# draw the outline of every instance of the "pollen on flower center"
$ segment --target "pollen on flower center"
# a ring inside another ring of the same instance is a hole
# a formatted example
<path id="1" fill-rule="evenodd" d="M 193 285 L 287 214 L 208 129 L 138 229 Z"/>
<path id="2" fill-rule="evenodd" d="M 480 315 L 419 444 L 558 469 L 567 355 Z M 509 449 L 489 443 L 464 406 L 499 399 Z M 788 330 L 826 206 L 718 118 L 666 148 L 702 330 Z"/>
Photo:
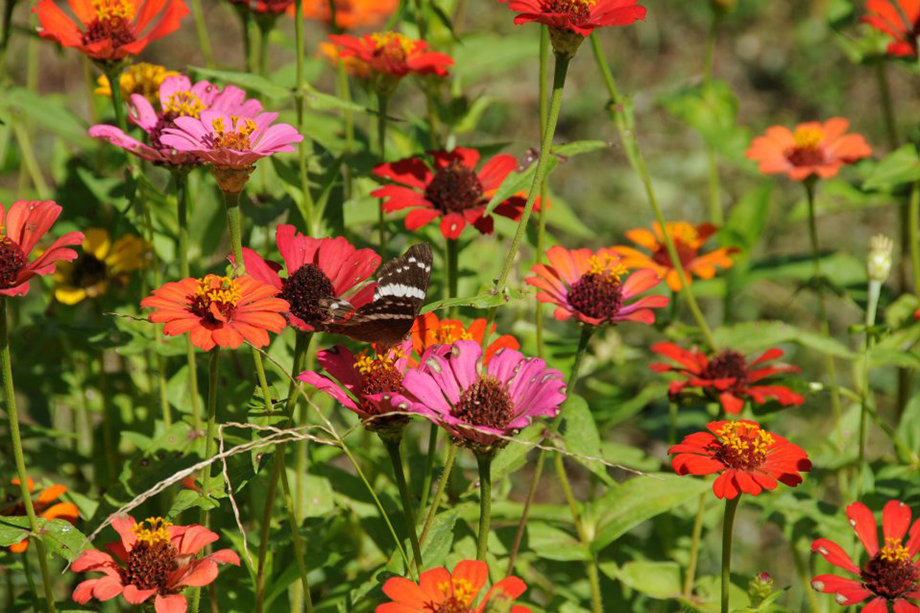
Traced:
<path id="1" fill-rule="evenodd" d="M 505 429 L 514 417 L 514 404 L 505 384 L 492 376 L 484 376 L 463 391 L 459 400 L 451 412 L 452 416 L 474 426 L 481 426 L 501 430 Z"/>
<path id="2" fill-rule="evenodd" d="M 601 255 L 592 257 L 589 261 L 589 269 L 570 289 L 568 295 L 569 304 L 588 317 L 604 319 L 615 316 L 623 306 L 623 296 L 621 278 L 628 270 L 618 259 L 605 253 Z"/>
<path id="3" fill-rule="evenodd" d="M 163 109 L 164 114 L 172 115 L 170 119 L 181 116 L 186 116 L 198 118 L 201 111 L 205 110 L 206 106 L 202 102 L 195 94 L 189 91 L 180 91 L 172 94 Z"/>
<path id="4" fill-rule="evenodd" d="M 402 387 L 403 375 L 396 366 L 397 362 L 405 356 L 402 350 L 397 348 L 384 355 L 379 354 L 373 357 L 368 356 L 366 350 L 358 354 L 355 364 L 356 369 L 364 377 L 361 391 L 362 395 L 369 395 L 399 391 Z"/>
<path id="5" fill-rule="evenodd" d="M 824 151 L 819 147 L 824 138 L 824 134 L 822 129 L 817 127 L 800 127 L 795 130 L 793 137 L 794 141 L 794 146 L 788 149 L 785 154 L 789 162 L 796 166 L 802 166 L 817 165 L 823 163 L 824 159 Z"/>
<path id="6" fill-rule="evenodd" d="M 27 259 L 25 254 L 17 243 L 8 237 L 0 238 L 0 288 L 10 288 L 14 285 L 19 273 L 27 263 Z"/>
<path id="7" fill-rule="evenodd" d="M 215 275 L 208 275 L 198 280 L 198 286 L 194 294 L 190 298 L 190 310 L 199 317 L 215 323 L 220 319 L 229 319 L 234 313 L 238 303 L 243 296 L 236 281 L 228 277 L 223 277 Z"/>
<path id="8" fill-rule="evenodd" d="M 920 581 L 920 570 L 912 562 L 910 552 L 902 544 L 901 539 L 887 538 L 885 546 L 867 562 L 861 572 L 864 585 L 875 594 L 884 598 L 892 600 L 917 589 Z"/>
<path id="9" fill-rule="evenodd" d="M 92 4 L 96 18 L 87 26 L 87 30 L 82 35 L 84 45 L 108 40 L 116 47 L 134 42 L 136 38 L 131 26 L 135 13 L 135 5 L 129 0 L 93 0 Z"/>
<path id="10" fill-rule="evenodd" d="M 123 571 L 123 584 L 133 585 L 142 590 L 155 589 L 162 595 L 168 593 L 169 577 L 178 568 L 177 551 L 171 542 L 169 530 L 173 524 L 159 517 L 147 519 L 134 525 L 132 531 L 137 538 L 137 542 L 128 554 L 126 565 Z"/>
<path id="11" fill-rule="evenodd" d="M 456 324 L 446 324 L 442 323 L 434 333 L 433 344 L 449 345 L 458 340 L 473 340 L 472 335 L 464 329 L 462 325 Z"/>
<path id="12" fill-rule="evenodd" d="M 705 375 L 707 379 L 727 379 L 731 378 L 735 380 L 733 386 L 742 386 L 746 383 L 747 377 L 747 368 L 746 361 L 743 355 L 733 350 L 725 350 L 713 357 L 709 362 L 706 368 Z"/>
<path id="13" fill-rule="evenodd" d="M 585 20 L 589 18 L 592 9 L 596 3 L 596 0 L 545 0 L 543 7 L 545 12 L 550 13 L 559 13 Z"/>
<path id="14" fill-rule="evenodd" d="M 751 470 L 757 468 L 764 460 L 775 442 L 773 435 L 761 429 L 758 425 L 738 422 L 728 422 L 717 432 L 718 442 L 713 443 L 716 458 L 730 468 L 745 470 Z"/>
<path id="15" fill-rule="evenodd" d="M 403 34 L 394 32 L 372 33 L 371 38 L 375 46 L 374 56 L 382 56 L 388 60 L 398 63 L 404 62 L 412 51 L 414 47 L 413 41 Z"/>
<path id="16" fill-rule="evenodd" d="M 446 597 L 439 605 L 431 604 L 426 607 L 434 613 L 472 613 L 471 603 L 475 593 L 469 580 L 457 577 L 452 577 L 450 581 L 446 581 L 438 584 L 437 589 Z"/>
<path id="17" fill-rule="evenodd" d="M 675 222 L 666 225 L 666 230 L 673 242 L 682 265 L 686 266 L 690 262 L 697 256 L 699 249 L 698 245 L 699 237 L 697 230 L 692 224 L 685 222 Z M 651 257 L 657 263 L 669 267 L 674 267 L 664 242 L 662 241 Z"/>
<path id="18" fill-rule="evenodd" d="M 229 149 L 237 151 L 248 151 L 252 148 L 251 136 L 257 127 L 253 120 L 247 118 L 240 121 L 240 117 L 231 117 L 231 125 L 228 129 L 223 118 L 218 117 L 212 120 L 212 127 L 215 134 L 209 136 L 210 140 L 210 145 L 214 148 Z"/>
<path id="19" fill-rule="evenodd" d="M 280 296 L 290 304 L 290 313 L 311 325 L 322 322 L 325 318 L 325 311 L 320 308 L 320 299 L 335 297 L 334 287 L 331 281 L 318 265 L 307 263 L 302 266 L 291 275 L 282 280 L 282 288 Z"/>
<path id="20" fill-rule="evenodd" d="M 433 203 L 444 213 L 459 212 L 479 204 L 483 194 L 483 188 L 476 172 L 458 160 L 453 160 L 449 165 L 437 171 L 425 191 L 426 198 Z"/>

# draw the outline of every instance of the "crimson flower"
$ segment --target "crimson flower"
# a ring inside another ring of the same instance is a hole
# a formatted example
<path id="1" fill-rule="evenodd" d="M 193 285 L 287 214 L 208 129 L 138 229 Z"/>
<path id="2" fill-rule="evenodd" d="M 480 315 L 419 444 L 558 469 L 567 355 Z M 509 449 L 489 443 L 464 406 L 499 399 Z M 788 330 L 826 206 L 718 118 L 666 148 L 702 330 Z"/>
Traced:
<path id="1" fill-rule="evenodd" d="M 368 279 L 379 266 L 381 259 L 372 249 L 357 249 L 343 237 L 318 239 L 302 235 L 291 225 L 279 225 L 276 229 L 276 242 L 285 266 L 264 259 L 251 249 L 243 247 L 243 261 L 246 272 L 254 278 L 277 289 L 280 297 L 289 303 L 290 309 L 287 315 L 291 324 L 302 331 L 315 331 L 328 319 L 328 311 L 321 306 L 321 302 L 329 299 L 347 297 L 349 303 L 356 309 L 373 300 L 375 284 L 366 284 L 356 291 L 356 287 Z M 287 271 L 283 279 L 278 273 L 282 271 Z"/>
<path id="2" fill-rule="evenodd" d="M 765 366 L 764 363 L 783 357 L 783 351 L 777 348 L 768 350 L 749 363 L 742 354 L 733 350 L 723 350 L 711 358 L 696 349 L 686 350 L 673 343 L 657 343 L 650 349 L 676 362 L 678 366 L 665 363 L 654 363 L 649 366 L 655 372 L 678 372 L 686 379 L 670 383 L 669 393 L 675 397 L 690 388 L 699 390 L 708 397 L 719 401 L 727 414 L 739 414 L 743 408 L 745 397 L 760 405 L 772 398 L 786 406 L 800 405 L 805 400 L 787 387 L 776 385 L 756 385 L 760 381 L 779 373 L 801 371 L 797 366 L 779 365 Z"/>
<path id="3" fill-rule="evenodd" d="M 431 164 L 419 156 L 379 165 L 374 169 L 373 174 L 395 182 L 376 189 L 370 195 L 382 198 L 384 212 L 411 209 L 405 219 L 407 230 L 414 231 L 439 218 L 441 232 L 446 239 L 457 240 L 469 222 L 482 234 L 492 234 L 495 223 L 491 215 L 485 215 L 486 204 L 504 180 L 518 166 L 514 156 L 504 154 L 496 155 L 482 165 L 477 173 L 476 168 L 480 155 L 477 150 L 459 147 L 449 151 L 430 151 Z M 516 221 L 521 218 L 526 200 L 515 194 L 494 208 L 495 213 Z"/>
<path id="4" fill-rule="evenodd" d="M 566 320 L 575 315 L 583 324 L 596 325 L 626 321 L 635 321 L 648 324 L 654 323 L 656 317 L 651 309 L 667 306 L 670 298 L 659 295 L 637 297 L 660 283 L 660 279 L 654 271 L 647 269 L 635 271 L 623 280 L 628 271 L 617 254 L 611 249 L 602 249 L 595 253 L 588 249 L 567 250 L 559 245 L 547 250 L 548 265 L 536 264 L 531 268 L 536 275 L 525 279 L 526 283 L 538 288 L 537 300 L 557 305 L 553 316 L 558 320 Z"/>
<path id="5" fill-rule="evenodd" d="M 866 4 L 867 14 L 861 20 L 877 30 L 889 36 L 893 39 L 887 47 L 887 53 L 892 56 L 899 57 L 915 57 L 917 53 L 917 45 L 918 23 L 920 23 L 920 0 L 868 0 Z"/>
<path id="6" fill-rule="evenodd" d="M 115 61 L 138 54 L 151 42 L 165 36 L 178 29 L 181 19 L 190 11 L 182 0 L 69 0 L 71 10 L 77 18 L 77 23 L 51 0 L 40 0 L 33 10 L 38 16 L 40 24 L 39 35 L 56 41 L 63 46 L 76 48 L 90 58 L 99 61 Z"/>
<path id="7" fill-rule="evenodd" d="M 854 605 L 870 599 L 862 609 L 863 613 L 887 613 L 891 604 L 895 613 L 919 613 L 920 607 L 909 601 L 920 601 L 920 561 L 915 560 L 920 549 L 920 520 L 911 524 L 911 510 L 901 501 L 891 500 L 884 507 L 882 517 L 883 546 L 879 548 L 877 523 L 871 511 L 861 501 L 850 504 L 846 511 L 850 523 L 868 554 L 867 562 L 860 568 L 841 547 L 832 541 L 822 538 L 815 540 L 811 550 L 819 553 L 830 563 L 859 577 L 855 579 L 829 574 L 815 576 L 810 585 L 819 592 L 836 594 L 835 599 L 842 606 Z M 903 543 L 905 534 L 909 536 L 905 547 Z"/>
<path id="8" fill-rule="evenodd" d="M 685 437 L 681 443 L 673 446 L 668 450 L 668 454 L 676 454 L 672 461 L 672 467 L 678 475 L 702 475 L 720 473 L 713 485 L 713 491 L 718 498 L 733 499 L 742 493 L 757 495 L 763 491 L 776 489 L 778 481 L 794 488 L 802 482 L 801 472 L 810 472 L 811 463 L 803 449 L 778 435 L 764 430 L 755 422 L 747 420 L 710 422 L 707 426 L 708 432 L 698 432 Z"/>
<path id="9" fill-rule="evenodd" d="M 85 580 L 78 585 L 73 594 L 73 600 L 82 605 L 92 598 L 105 602 L 121 594 L 131 605 L 141 605 L 153 597 L 155 613 L 186 613 L 187 603 L 182 591 L 187 587 L 201 587 L 210 584 L 218 577 L 218 563 L 228 563 L 239 566 L 240 561 L 236 553 L 229 549 L 223 549 L 200 558 L 194 557 L 206 546 L 218 540 L 217 534 L 199 525 L 176 526 L 159 517 L 137 522 L 130 516 L 119 516 L 112 519 L 111 524 L 121 537 L 121 541 L 109 544 L 106 549 L 113 555 L 97 550 L 85 550 L 71 567 L 74 572 L 102 572 L 105 576 Z"/>
<path id="10" fill-rule="evenodd" d="M 26 201 L 20 200 L 13 203 L 7 211 L 0 203 L 0 295 L 10 296 L 25 295 L 29 289 L 30 279 L 37 275 L 46 275 L 54 272 L 58 261 L 72 261 L 78 257 L 77 252 L 66 247 L 82 244 L 85 236 L 79 232 L 70 232 L 52 242 L 50 246 L 41 251 L 41 255 L 29 263 L 29 258 L 37 244 L 49 230 L 62 211 L 61 207 L 52 201 Z"/>

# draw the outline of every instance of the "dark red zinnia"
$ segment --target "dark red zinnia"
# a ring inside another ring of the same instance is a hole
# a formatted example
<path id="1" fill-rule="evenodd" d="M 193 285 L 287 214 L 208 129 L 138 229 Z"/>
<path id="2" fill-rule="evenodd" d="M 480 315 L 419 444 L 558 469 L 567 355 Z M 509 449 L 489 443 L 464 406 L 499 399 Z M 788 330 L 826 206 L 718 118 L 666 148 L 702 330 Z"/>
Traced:
<path id="1" fill-rule="evenodd" d="M 573 32 L 585 36 L 590 35 L 595 28 L 611 26 L 629 25 L 638 20 L 645 20 L 646 8 L 637 4 L 639 0 L 499 0 L 507 3 L 510 9 L 519 13 L 513 21 L 518 25 L 530 22 L 538 22 L 557 29 Z"/>
<path id="2" fill-rule="evenodd" d="M 804 401 L 803 397 L 786 387 L 778 385 L 758 385 L 761 381 L 778 373 L 798 372 L 800 367 L 785 365 L 764 366 L 766 362 L 780 358 L 785 354 L 778 348 L 768 350 L 749 363 L 743 354 L 730 349 L 724 350 L 711 357 L 696 349 L 686 350 L 673 343 L 659 343 L 652 346 L 652 350 L 676 362 L 679 366 L 663 363 L 654 363 L 649 366 L 655 372 L 677 372 L 684 376 L 684 380 L 671 382 L 669 393 L 675 397 L 690 388 L 695 388 L 714 400 L 718 399 L 727 414 L 737 414 L 742 411 L 746 397 L 759 405 L 773 398 L 785 406 L 799 405 Z"/>

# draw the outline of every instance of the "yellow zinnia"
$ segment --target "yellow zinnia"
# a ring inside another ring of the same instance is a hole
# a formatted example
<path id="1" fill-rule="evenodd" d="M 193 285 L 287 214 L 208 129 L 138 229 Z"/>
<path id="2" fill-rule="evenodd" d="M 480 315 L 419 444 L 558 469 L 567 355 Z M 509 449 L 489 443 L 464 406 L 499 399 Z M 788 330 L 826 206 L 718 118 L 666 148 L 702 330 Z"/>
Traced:
<path id="1" fill-rule="evenodd" d="M 69 305 L 76 304 L 87 298 L 95 298 L 105 293 L 111 284 L 120 285 L 126 283 L 129 273 L 144 267 L 147 250 L 147 244 L 139 237 L 127 234 L 113 243 L 107 230 L 99 228 L 90 228 L 85 232 L 82 255 L 72 262 L 62 262 L 58 264 L 54 277 L 55 281 L 55 297 L 59 302 Z"/>

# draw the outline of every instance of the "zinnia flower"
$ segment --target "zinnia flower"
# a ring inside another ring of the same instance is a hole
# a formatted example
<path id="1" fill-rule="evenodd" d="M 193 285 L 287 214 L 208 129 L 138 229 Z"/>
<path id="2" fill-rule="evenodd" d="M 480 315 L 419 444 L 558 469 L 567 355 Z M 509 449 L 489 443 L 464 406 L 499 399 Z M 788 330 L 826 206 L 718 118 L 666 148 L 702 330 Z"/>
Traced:
<path id="1" fill-rule="evenodd" d="M 311 371 L 302 372 L 297 378 L 327 394 L 358 415 L 367 429 L 374 431 L 402 431 L 409 418 L 403 415 L 385 416 L 393 411 L 404 411 L 406 407 L 398 408 L 398 401 L 394 399 L 403 391 L 402 382 L 409 365 L 411 346 L 408 340 L 388 350 L 383 354 L 369 355 L 367 350 L 355 355 L 347 348 L 340 346 L 318 352 L 317 360 L 327 376 Z"/>
<path id="2" fill-rule="evenodd" d="M 222 89 L 205 80 L 192 84 L 188 77 L 182 75 L 166 78 L 158 90 L 159 110 L 143 95 L 133 94 L 128 101 L 128 118 L 147 133 L 147 145 L 126 134 L 116 126 L 106 125 L 94 125 L 87 131 L 91 137 L 104 140 L 149 161 L 175 166 L 195 164 L 200 160 L 194 153 L 179 151 L 162 141 L 165 129 L 177 127 L 175 121 L 181 117 L 198 118 L 203 111 L 210 110 L 241 118 L 253 118 L 262 111 L 261 103 L 255 99 L 247 99 L 244 91 L 234 86 L 228 86 Z"/>
<path id="3" fill-rule="evenodd" d="M 41 27 L 39 31 L 40 36 L 54 40 L 63 46 L 75 48 L 95 61 L 115 61 L 138 54 L 151 42 L 169 34 L 179 28 L 180 20 L 190 11 L 182 0 L 69 0 L 70 7 L 77 19 L 78 24 L 51 0 L 40 0 L 33 10 L 38 16 Z"/>
<path id="4" fill-rule="evenodd" d="M 46 275 L 53 272 L 58 261 L 71 261 L 78 256 L 77 252 L 66 247 L 81 244 L 84 237 L 81 232 L 70 232 L 54 241 L 32 262 L 28 261 L 33 249 L 50 228 L 63 209 L 53 201 L 24 201 L 20 200 L 13 203 L 7 212 L 0 203 L 0 294 L 8 296 L 25 295 L 29 289 L 29 280 L 36 275 Z"/>
<path id="5" fill-rule="evenodd" d="M 623 278 L 628 272 L 619 255 L 611 249 L 602 249 L 595 253 L 588 249 L 567 250 L 559 245 L 547 250 L 548 265 L 538 264 L 531 267 L 536 276 L 526 278 L 525 283 L 538 288 L 537 299 L 543 302 L 557 305 L 553 316 L 558 320 L 566 320 L 575 315 L 583 324 L 596 325 L 626 321 L 636 321 L 649 324 L 654 323 L 655 315 L 651 309 L 664 307 L 670 302 L 668 297 L 659 295 L 645 296 L 632 301 L 636 297 L 659 284 L 660 280 L 654 270 L 646 269 L 636 271 Z"/>
<path id="6" fill-rule="evenodd" d="M 709 279 L 715 276 L 717 267 L 728 268 L 734 265 L 730 255 L 737 252 L 737 248 L 718 248 L 703 254 L 699 253 L 702 247 L 719 228 L 709 223 L 695 225 L 685 222 L 666 223 L 666 231 L 671 238 L 679 255 L 680 262 L 690 282 L 693 275 L 705 279 Z M 623 264 L 628 268 L 647 268 L 652 270 L 666 281 L 669 287 L 676 292 L 681 289 L 681 281 L 668 253 L 661 228 L 658 223 L 654 223 L 652 231 L 644 229 L 634 229 L 626 232 L 626 238 L 651 253 L 647 254 L 631 247 L 623 246 L 614 247 L 613 250 L 621 256 Z"/>
<path id="7" fill-rule="evenodd" d="M 55 298 L 61 303 L 71 305 L 76 304 L 87 298 L 95 298 L 105 293 L 111 284 L 123 285 L 127 282 L 129 274 L 145 266 L 148 247 L 145 241 L 134 235 L 125 235 L 113 243 L 107 230 L 99 228 L 89 228 L 86 233 L 82 246 L 83 253 L 74 261 L 59 264 L 54 275 L 55 283 Z"/>
<path id="8" fill-rule="evenodd" d="M 217 534 L 199 525 L 176 526 L 159 517 L 137 522 L 130 516 L 119 516 L 112 519 L 111 524 L 121 537 L 121 542 L 110 544 L 107 548 L 115 557 L 98 550 L 85 550 L 71 567 L 74 572 L 102 572 L 105 576 L 85 580 L 78 585 L 73 594 L 73 601 L 83 605 L 92 598 L 105 602 L 121 594 L 130 605 L 141 605 L 153 597 L 155 613 L 185 613 L 188 605 L 182 591 L 187 587 L 202 587 L 211 583 L 218 577 L 218 563 L 240 564 L 238 555 L 230 549 L 222 549 L 201 558 L 195 558 L 201 550 L 219 539 Z"/>
<path id="9" fill-rule="evenodd" d="M 251 12 L 256 14 L 276 17 L 281 14 L 287 12 L 293 12 L 293 8 L 294 0 L 229 0 L 235 5 L 246 9 Z"/>
<path id="10" fill-rule="evenodd" d="M 773 398 L 785 406 L 799 405 L 804 401 L 803 397 L 786 387 L 778 385 L 757 385 L 763 380 L 779 373 L 800 371 L 799 367 L 784 365 L 765 365 L 765 363 L 783 357 L 783 351 L 777 348 L 769 349 L 748 364 L 744 355 L 730 349 L 721 351 L 710 359 L 706 354 L 695 349 L 686 350 L 673 343 L 659 343 L 652 346 L 652 350 L 676 362 L 678 366 L 665 363 L 654 363 L 649 366 L 655 372 L 678 372 L 686 379 L 670 383 L 669 393 L 674 397 L 690 389 L 696 389 L 712 400 L 718 400 L 727 414 L 739 414 L 743 408 L 746 397 L 759 405 Z"/>
<path id="11" fill-rule="evenodd" d="M 467 224 L 472 224 L 481 234 L 492 234 L 495 223 L 491 215 L 485 215 L 486 204 L 504 180 L 518 165 L 514 157 L 506 154 L 496 155 L 484 164 L 477 173 L 476 168 L 480 156 L 478 150 L 458 147 L 450 151 L 429 152 L 431 164 L 418 157 L 378 165 L 372 173 L 395 182 L 376 189 L 371 195 L 383 199 L 383 211 L 390 212 L 407 208 L 412 209 L 405 218 L 405 225 L 408 230 L 414 231 L 439 218 L 442 235 L 448 239 L 455 240 L 459 238 Z M 516 221 L 521 218 L 526 202 L 521 196 L 512 196 L 497 206 L 493 212 Z"/>
<path id="12" fill-rule="evenodd" d="M 191 343 L 207 352 L 216 346 L 234 349 L 246 341 L 257 347 L 263 347 L 269 343 L 268 331 L 279 333 L 285 326 L 284 312 L 289 311 L 289 304 L 284 300 L 276 297 L 277 289 L 271 285 L 260 282 L 247 275 L 231 278 L 208 274 L 202 279 L 188 278 L 178 282 L 166 283 L 141 302 L 141 306 L 154 309 L 149 318 L 153 323 L 165 323 L 164 334 L 172 336 L 190 333 Z"/>
<path id="13" fill-rule="evenodd" d="M 884 507 L 882 517 L 883 546 L 879 548 L 877 523 L 871 511 L 861 501 L 848 505 L 846 515 L 869 556 L 861 569 L 840 546 L 824 537 L 813 542 L 812 551 L 819 552 L 830 564 L 856 575 L 857 579 L 828 574 L 814 577 L 810 585 L 817 591 L 836 594 L 835 599 L 841 606 L 850 606 L 871 599 L 862 609 L 862 613 L 887 613 L 891 604 L 895 613 L 917 613 L 920 609 L 913 601 L 920 601 L 920 561 L 915 559 L 920 551 L 920 520 L 911 524 L 911 509 L 899 500 L 891 500 Z M 906 533 L 909 537 L 905 546 L 904 541 Z"/>
<path id="14" fill-rule="evenodd" d="M 542 23 L 549 26 L 551 39 L 556 52 L 570 55 L 574 53 L 584 38 L 592 34 L 595 28 L 613 26 L 629 25 L 638 20 L 644 20 L 646 13 L 645 7 L 638 5 L 638 0 L 499 0 L 507 3 L 510 9 L 518 13 L 514 20 L 517 25 L 532 22 Z"/>
<path id="15" fill-rule="evenodd" d="M 887 54 L 897 57 L 914 57 L 917 53 L 917 43 L 918 23 L 920 23 L 920 3 L 916 0 L 868 0 L 866 4 L 867 14 L 861 20 L 879 31 L 890 36 L 893 40 L 887 47 Z"/>
<path id="16" fill-rule="evenodd" d="M 166 78 L 180 75 L 178 71 L 167 70 L 164 66 L 141 62 L 128 66 L 120 75 L 121 100 L 128 100 L 130 96 L 137 94 L 142 96 L 152 104 L 156 104 L 159 100 L 160 87 Z M 98 86 L 94 91 L 96 95 L 111 97 L 112 93 L 111 87 L 107 75 L 100 75 L 97 80 Z"/>
<path id="17" fill-rule="evenodd" d="M 339 56 L 346 60 L 346 66 L 353 69 L 358 67 L 353 74 L 360 77 L 370 77 L 373 91 L 389 95 L 394 90 L 400 79 L 409 74 L 432 75 L 442 77 L 447 75 L 447 68 L 453 64 L 453 60 L 444 53 L 428 51 L 428 46 L 425 41 L 412 39 L 402 34 L 394 32 L 380 32 L 357 37 L 345 34 L 328 36 L 328 40 L 337 46 Z M 348 61 L 347 58 L 354 58 L 354 62 Z"/>
<path id="18" fill-rule="evenodd" d="M 417 583 L 403 577 L 390 577 L 384 585 L 383 591 L 392 601 L 378 606 L 375 613 L 429 613 L 439 611 L 446 611 L 462 613 L 482 613 L 489 602 L 502 599 L 509 603 L 521 596 L 528 587 L 517 577 L 507 577 L 492 586 L 478 606 L 474 604 L 489 576 L 487 564 L 481 561 L 463 560 L 455 566 L 452 573 L 441 567 L 422 572 Z M 512 613 L 530 613 L 530 608 L 520 605 L 514 605 L 504 609 Z"/>
<path id="19" fill-rule="evenodd" d="M 74 503 L 66 502 L 54 502 L 68 490 L 64 485 L 54 484 L 41 490 L 38 496 L 32 500 L 34 512 L 40 517 L 48 521 L 59 519 L 75 524 L 79 516 L 79 511 Z M 0 511 L 0 516 L 25 516 L 27 511 L 23 502 L 18 502 Z M 29 539 L 27 538 L 10 546 L 10 550 L 16 553 L 25 552 L 29 546 Z M 27 478 L 28 492 L 34 492 L 34 482 L 32 478 Z M 11 480 L 12 485 L 19 486 L 21 481 L 17 478 Z"/>
<path id="20" fill-rule="evenodd" d="M 257 280 L 275 287 L 281 297 L 289 303 L 290 309 L 287 315 L 291 324 L 303 331 L 315 331 L 328 320 L 328 310 L 321 305 L 321 301 L 346 297 L 353 307 L 358 308 L 373 300 L 375 284 L 371 283 L 365 285 L 355 292 L 356 287 L 368 279 L 380 264 L 381 258 L 371 249 L 357 249 L 343 237 L 318 239 L 302 235 L 291 225 L 279 225 L 276 229 L 276 243 L 284 263 L 283 267 L 274 262 L 268 262 L 251 249 L 243 247 L 243 261 L 246 272 Z M 285 270 L 284 279 L 278 274 Z"/>
<path id="21" fill-rule="evenodd" d="M 460 340 L 448 347 L 440 346 L 431 347 L 421 358 L 421 367 L 407 371 L 403 381 L 406 397 L 393 400 L 398 405 L 419 413 L 445 428 L 454 438 L 456 443 L 469 447 L 478 453 L 488 453 L 509 444 L 506 439 L 531 423 L 535 417 L 555 416 L 565 398 L 565 382 L 561 371 L 548 368 L 542 358 L 526 358 L 520 351 L 505 349 L 499 352 L 485 365 L 481 347 L 476 341 Z"/>
<path id="22" fill-rule="evenodd" d="M 434 312 L 427 312 L 416 319 L 411 330 L 412 347 L 417 355 L 422 356 L 428 348 L 438 345 L 449 345 L 459 340 L 472 340 L 481 345 L 485 334 L 487 321 L 484 317 L 476 319 L 466 326 L 459 320 L 447 319 L 440 320 Z M 499 351 L 506 348 L 516 350 L 520 348 L 519 342 L 513 336 L 505 334 L 500 336 L 491 342 L 483 354 L 483 362 L 487 364 L 492 357 Z M 490 335 L 495 333 L 497 326 L 493 323 Z"/>
<path id="23" fill-rule="evenodd" d="M 843 165 L 851 164 L 871 154 L 871 149 L 860 134 L 845 134 L 850 122 L 846 118 L 831 118 L 826 123 L 812 122 L 798 124 L 794 132 L 783 126 L 774 126 L 767 129 L 765 135 L 755 138 L 746 153 L 748 158 L 758 162 L 760 171 L 765 174 L 784 173 L 792 180 L 803 181 L 813 176 L 824 179 L 835 176 Z"/>
<path id="24" fill-rule="evenodd" d="M 398 7 L 398 0 L 333 0 L 335 5 L 335 26 L 345 30 L 373 27 L 385 21 Z M 333 26 L 329 0 L 306 0 L 303 5 L 304 17 L 308 19 L 322 21 Z"/>
<path id="25" fill-rule="evenodd" d="M 681 443 L 673 446 L 668 450 L 668 454 L 676 454 L 672 461 L 672 467 L 678 475 L 703 475 L 720 473 L 713 485 L 713 491 L 718 498 L 732 499 L 743 493 L 758 495 L 764 490 L 775 490 L 778 481 L 794 488 L 802 482 L 801 472 L 810 472 L 811 464 L 804 450 L 778 435 L 764 430 L 755 422 L 747 420 L 710 422 L 707 426 L 708 432 L 698 432 L 685 437 Z"/>

